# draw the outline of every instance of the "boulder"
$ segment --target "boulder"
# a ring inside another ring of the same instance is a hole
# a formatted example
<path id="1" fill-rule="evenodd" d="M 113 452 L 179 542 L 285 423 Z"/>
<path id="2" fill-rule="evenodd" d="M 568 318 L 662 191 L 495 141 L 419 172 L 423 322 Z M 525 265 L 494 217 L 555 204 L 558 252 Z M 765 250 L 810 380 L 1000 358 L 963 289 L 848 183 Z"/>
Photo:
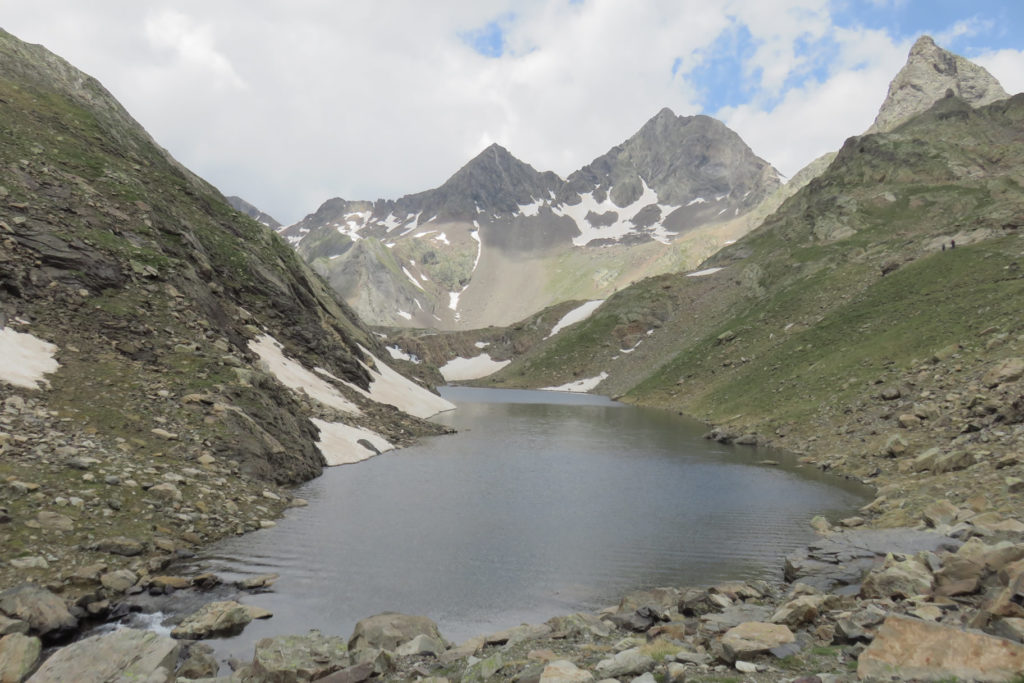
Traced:
<path id="1" fill-rule="evenodd" d="M 770 621 L 775 624 L 783 624 L 792 628 L 796 628 L 816 619 L 829 600 L 829 596 L 821 595 L 801 595 L 781 606 L 772 616 Z"/>
<path id="2" fill-rule="evenodd" d="M 746 622 L 730 629 L 723 635 L 720 644 L 724 658 L 731 663 L 739 659 L 747 659 L 785 644 L 795 642 L 795 636 L 786 625 L 761 622 Z"/>
<path id="3" fill-rule="evenodd" d="M 69 516 L 46 510 L 37 512 L 36 521 L 42 529 L 59 531 L 64 532 L 69 532 L 74 530 L 74 522 Z"/>
<path id="4" fill-rule="evenodd" d="M 349 667 L 351 663 L 344 639 L 334 636 L 325 636 L 315 629 L 304 635 L 291 635 L 260 639 L 256 644 L 252 666 L 252 671 L 256 680 L 269 680 L 278 683 L 294 683 L 319 679 Z M 373 669 L 372 661 L 367 668 L 371 674 Z"/>
<path id="5" fill-rule="evenodd" d="M 556 660 L 545 666 L 539 679 L 540 683 L 584 683 L 595 680 L 593 676 L 589 671 L 580 669 L 573 662 L 566 660 Z"/>
<path id="6" fill-rule="evenodd" d="M 1020 379 L 1024 374 L 1024 358 L 1016 357 L 1004 359 L 998 363 L 983 376 L 982 381 L 986 387 L 993 388 L 1002 384 Z"/>
<path id="7" fill-rule="evenodd" d="M 611 633 L 611 628 L 596 615 L 582 612 L 563 616 L 557 616 L 545 622 L 552 630 L 552 638 L 572 638 L 589 635 L 601 638 L 606 637 Z"/>
<path id="8" fill-rule="evenodd" d="M 0 611 L 8 616 L 28 623 L 31 632 L 36 633 L 45 638 L 56 638 L 77 628 L 78 621 L 70 612 L 62 599 L 46 589 L 30 583 L 25 583 L 0 592 Z"/>
<path id="9" fill-rule="evenodd" d="M 645 653 L 638 646 L 623 651 L 599 662 L 595 668 L 596 673 L 603 678 L 621 678 L 625 676 L 633 676 L 642 674 L 654 668 L 655 662 L 651 656 Z"/>
<path id="10" fill-rule="evenodd" d="M 136 574 L 130 570 L 126 569 L 121 569 L 110 572 L 104 574 L 100 577 L 100 581 L 103 586 L 114 593 L 124 593 L 137 583 L 138 578 Z"/>
<path id="11" fill-rule="evenodd" d="M 99 541 L 95 547 L 97 551 L 126 556 L 135 556 L 143 553 L 146 547 L 139 541 L 125 537 L 113 537 Z"/>
<path id="12" fill-rule="evenodd" d="M 235 635 L 241 632 L 254 618 L 245 605 L 232 601 L 216 601 L 204 605 L 172 629 L 171 634 L 172 638 L 196 640 L 213 637 Z"/>
<path id="13" fill-rule="evenodd" d="M 945 499 L 941 499 L 932 503 L 925 508 L 922 513 L 924 520 L 932 528 L 951 524 L 956 520 L 959 509 L 949 501 Z"/>
<path id="14" fill-rule="evenodd" d="M 56 651 L 29 680 L 35 683 L 47 683 L 53 681 L 123 681 L 136 680 L 151 683 L 173 681 L 180 645 L 176 641 L 149 631 L 124 628 L 81 640 Z"/>
<path id="15" fill-rule="evenodd" d="M 22 634 L 28 634 L 29 630 L 29 625 L 25 621 L 18 619 L 12 619 L 0 613 L 0 636 L 10 635 L 15 633 Z"/>
<path id="16" fill-rule="evenodd" d="M 444 641 L 425 634 L 419 634 L 409 641 L 397 647 L 395 654 L 399 656 L 422 656 L 426 655 L 437 657 L 446 650 L 446 645 Z"/>
<path id="17" fill-rule="evenodd" d="M 881 568 L 870 571 L 863 581 L 860 592 L 862 598 L 909 598 L 914 596 L 930 594 L 933 586 L 934 577 L 926 565 L 914 558 L 899 560 L 889 554 Z"/>
<path id="18" fill-rule="evenodd" d="M 318 679 L 319 683 L 361 683 L 373 677 L 375 673 L 375 669 L 374 662 L 368 661 L 341 669 L 322 678 Z M 447 679 L 434 679 L 434 683 L 448 683 Z"/>
<path id="19" fill-rule="evenodd" d="M 956 450 L 941 455 L 936 458 L 932 464 L 931 471 L 938 474 L 966 469 L 975 463 L 974 455 L 967 451 Z"/>
<path id="20" fill-rule="evenodd" d="M 440 642 L 445 642 L 435 622 L 425 616 L 414 616 L 397 613 L 387 612 L 358 621 L 347 645 L 351 651 L 380 649 L 394 652 L 401 645 L 409 642 L 419 635 L 425 635 Z"/>
<path id="21" fill-rule="evenodd" d="M 951 680 L 956 679 L 982 681 L 1010 680 L 1024 669 L 1024 646 L 1004 639 L 982 634 L 962 631 L 951 627 L 907 617 L 893 615 L 888 617 L 879 629 L 874 640 L 858 657 L 857 675 L 863 680 Z"/>
<path id="22" fill-rule="evenodd" d="M 0 683 L 21 683 L 34 668 L 39 659 L 42 645 L 40 639 L 20 634 L 11 634 L 0 638 Z"/>
<path id="23" fill-rule="evenodd" d="M 176 672 L 177 679 L 194 679 L 215 677 L 219 670 L 219 664 L 214 656 L 214 650 L 209 646 L 198 642 L 191 645 L 188 650 L 187 657 Z"/>
<path id="24" fill-rule="evenodd" d="M 491 656 L 473 663 L 467 668 L 462 677 L 461 683 L 486 683 L 492 680 L 495 676 L 506 664 L 500 652 Z"/>

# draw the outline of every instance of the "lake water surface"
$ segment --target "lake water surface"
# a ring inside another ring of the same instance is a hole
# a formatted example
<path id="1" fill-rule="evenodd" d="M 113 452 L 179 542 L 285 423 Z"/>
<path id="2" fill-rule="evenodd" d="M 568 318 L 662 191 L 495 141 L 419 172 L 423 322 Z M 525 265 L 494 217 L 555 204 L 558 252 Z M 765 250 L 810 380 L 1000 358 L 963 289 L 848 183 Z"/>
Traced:
<path id="1" fill-rule="evenodd" d="M 251 659 L 253 642 L 265 636 L 305 632 L 311 628 L 348 638 L 357 620 L 386 610 L 426 615 L 437 621 L 444 636 L 455 641 L 526 622 L 537 623 L 555 615 L 614 604 L 624 592 L 644 587 L 706 584 L 722 580 L 779 577 L 781 556 L 814 538 L 807 521 L 815 514 L 842 515 L 865 502 L 867 488 L 794 465 L 792 457 L 764 449 L 725 446 L 702 439 L 703 425 L 663 412 L 624 406 L 599 397 L 551 392 L 449 388 L 441 392 L 459 408 L 433 419 L 460 430 L 458 434 L 426 439 L 418 446 L 384 454 L 362 463 L 330 469 L 294 492 L 310 501 L 309 507 L 292 510 L 276 527 L 220 542 L 198 558 L 198 565 L 229 578 L 272 572 L 282 575 L 271 592 L 243 598 L 274 612 L 273 619 L 252 623 L 240 637 L 212 642 L 220 655 Z M 782 462 L 780 466 L 757 464 L 766 457 Z"/>

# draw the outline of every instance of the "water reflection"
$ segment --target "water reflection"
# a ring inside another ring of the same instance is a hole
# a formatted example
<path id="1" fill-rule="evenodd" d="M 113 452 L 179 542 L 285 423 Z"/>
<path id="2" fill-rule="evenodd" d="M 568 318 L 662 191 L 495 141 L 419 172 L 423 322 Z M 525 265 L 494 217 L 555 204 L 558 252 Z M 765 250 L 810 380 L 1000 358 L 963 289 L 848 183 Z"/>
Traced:
<path id="1" fill-rule="evenodd" d="M 435 419 L 461 431 L 355 465 L 332 469 L 295 492 L 312 502 L 270 529 L 222 542 L 199 559 L 202 566 L 227 575 L 276 571 L 282 575 L 273 592 L 247 599 L 276 613 L 273 619 L 251 625 L 239 638 L 221 642 L 220 652 L 247 659 L 257 638 L 315 628 L 347 637 L 358 618 L 388 610 L 427 615 L 438 621 L 447 638 L 454 640 L 579 609 L 593 609 L 615 601 L 620 594 L 636 588 L 777 575 L 781 555 L 812 538 L 806 521 L 817 512 L 841 514 L 862 503 L 865 490 L 805 468 L 753 466 L 758 459 L 792 460 L 781 454 L 724 446 L 702 440 L 703 426 L 661 412 L 627 407 L 593 396 L 454 388 L 444 393 L 460 407 Z"/>

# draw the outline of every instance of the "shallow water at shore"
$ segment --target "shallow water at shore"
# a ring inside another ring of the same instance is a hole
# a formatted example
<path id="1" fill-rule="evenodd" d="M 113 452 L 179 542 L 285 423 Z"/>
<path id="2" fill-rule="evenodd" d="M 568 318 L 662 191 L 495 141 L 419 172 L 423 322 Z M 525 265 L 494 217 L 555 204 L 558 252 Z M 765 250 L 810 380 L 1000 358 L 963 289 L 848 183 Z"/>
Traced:
<path id="1" fill-rule="evenodd" d="M 539 622 L 557 614 L 602 607 L 632 589 L 664 585 L 708 584 L 719 580 L 779 577 L 782 555 L 814 538 L 807 522 L 813 514 L 842 515 L 865 501 L 867 488 L 798 465 L 788 454 L 756 448 L 725 446 L 702 439 L 704 426 L 663 412 L 624 406 L 600 397 L 547 392 L 448 388 L 442 393 L 459 407 L 434 419 L 459 430 L 458 434 L 427 439 L 420 445 L 328 471 L 296 490 L 311 506 L 294 510 L 275 527 L 218 543 L 197 558 L 196 568 L 215 571 L 228 579 L 271 572 L 282 575 L 271 591 L 242 599 L 273 611 L 273 619 L 252 623 L 241 636 L 211 642 L 220 657 L 251 658 L 253 644 L 261 637 L 318 629 L 347 638 L 358 619 L 386 610 L 425 615 L 437 621 L 444 636 L 455 641 L 525 622 Z M 768 458 L 780 465 L 758 464 Z"/>

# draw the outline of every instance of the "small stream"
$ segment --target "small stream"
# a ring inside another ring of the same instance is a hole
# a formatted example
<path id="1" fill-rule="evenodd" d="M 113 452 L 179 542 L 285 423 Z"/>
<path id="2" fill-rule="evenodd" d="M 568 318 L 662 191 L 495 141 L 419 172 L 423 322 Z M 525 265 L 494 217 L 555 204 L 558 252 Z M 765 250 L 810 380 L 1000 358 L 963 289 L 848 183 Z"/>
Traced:
<path id="1" fill-rule="evenodd" d="M 293 510 L 275 527 L 219 542 L 197 557 L 193 569 L 214 571 L 228 580 L 272 572 L 282 575 L 271 592 L 243 596 L 242 601 L 272 610 L 274 618 L 252 623 L 239 637 L 210 641 L 220 658 L 250 659 L 258 638 L 317 629 L 348 638 L 357 620 L 386 610 L 426 615 L 437 621 L 443 634 L 453 642 L 525 622 L 541 622 L 555 615 L 614 604 L 627 591 L 652 586 L 702 584 L 731 579 L 778 578 L 783 555 L 814 538 L 807 521 L 815 514 L 837 517 L 866 502 L 866 487 L 799 466 L 790 455 L 765 449 L 725 446 L 702 439 L 703 425 L 659 411 L 630 407 L 590 395 L 448 387 L 441 392 L 459 408 L 434 419 L 459 431 L 353 465 L 333 468 L 294 491 L 311 505 Z M 768 458 L 780 465 L 758 464 Z"/>

